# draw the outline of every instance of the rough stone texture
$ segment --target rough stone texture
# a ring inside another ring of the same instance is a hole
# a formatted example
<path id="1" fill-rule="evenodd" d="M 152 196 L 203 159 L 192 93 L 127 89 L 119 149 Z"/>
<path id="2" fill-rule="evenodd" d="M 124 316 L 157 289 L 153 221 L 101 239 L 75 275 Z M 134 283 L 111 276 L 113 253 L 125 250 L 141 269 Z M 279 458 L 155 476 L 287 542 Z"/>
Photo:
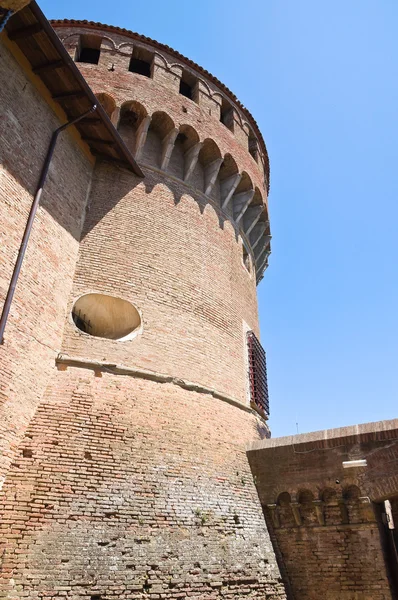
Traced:
<path id="1" fill-rule="evenodd" d="M 4 346 L 0 344 L 0 487 L 18 444 L 44 392 L 49 374 L 54 368 L 54 359 L 60 347 L 66 308 L 76 262 L 88 188 L 92 166 L 67 131 L 59 139 L 32 232 L 6 329 Z M 0 43 L 0 300 L 1 308 L 5 298 L 40 172 L 53 130 L 60 125 L 60 121 L 5 46 Z"/>
<path id="2" fill-rule="evenodd" d="M 386 546 L 381 533 L 383 527 L 378 516 L 380 503 L 387 499 L 391 499 L 393 517 L 396 515 L 396 499 L 398 495 L 398 421 L 394 420 L 252 443 L 248 454 L 249 460 L 281 570 L 290 584 L 290 596 L 295 599 L 312 600 L 320 595 L 328 600 L 340 598 L 347 600 L 367 599 L 380 600 L 396 598 L 392 573 L 386 567 L 383 556 Z M 343 468 L 342 462 L 366 459 L 367 467 Z"/>
<path id="3" fill-rule="evenodd" d="M 278 579 L 278 572 L 244 450 L 245 440 L 263 435 L 263 422 L 257 417 L 207 395 L 182 390 L 176 386 L 81 369 L 70 368 L 56 374 L 31 424 L 3 490 L 4 519 L 1 534 L 3 576 L 6 582 L 1 597 L 11 600 L 30 598 L 136 598 L 284 598 L 283 586 Z"/>

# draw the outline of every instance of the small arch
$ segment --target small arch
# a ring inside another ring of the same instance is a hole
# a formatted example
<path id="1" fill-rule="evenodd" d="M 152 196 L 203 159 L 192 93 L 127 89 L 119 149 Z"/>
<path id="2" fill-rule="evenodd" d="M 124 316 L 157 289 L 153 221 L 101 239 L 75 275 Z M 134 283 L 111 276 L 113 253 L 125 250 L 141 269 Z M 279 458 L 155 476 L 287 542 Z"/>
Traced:
<path id="1" fill-rule="evenodd" d="M 302 505 L 308 504 L 312 503 L 314 499 L 314 495 L 311 491 L 307 489 L 304 489 L 299 491 L 298 496 L 298 503 Z"/>
<path id="2" fill-rule="evenodd" d="M 162 111 L 156 111 L 152 116 L 145 142 L 143 153 L 143 162 L 154 165 L 159 168 L 161 167 L 163 148 L 167 136 L 175 127 L 174 122 L 168 114 Z"/>
<path id="3" fill-rule="evenodd" d="M 337 525 L 342 523 L 342 518 L 341 509 L 339 503 L 339 499 L 336 490 L 328 487 L 321 491 L 320 495 L 320 499 L 324 504 L 323 510 L 325 525 Z"/>
<path id="4" fill-rule="evenodd" d="M 277 504 L 280 506 L 288 506 L 291 502 L 291 497 L 289 493 L 287 492 L 283 492 L 279 494 L 277 500 Z"/>
<path id="5" fill-rule="evenodd" d="M 116 103 L 113 97 L 110 95 L 106 93 L 97 93 L 96 96 L 98 100 L 104 109 L 109 118 L 112 120 L 112 117 L 116 109 Z"/>
<path id="6" fill-rule="evenodd" d="M 136 101 L 128 101 L 121 106 L 119 120 L 117 128 L 121 136 L 129 149 L 135 154 L 136 149 L 136 144 L 137 132 L 142 122 L 147 116 L 147 111 L 143 105 Z"/>
<path id="7" fill-rule="evenodd" d="M 220 186 L 218 176 L 222 161 L 221 151 L 213 139 L 207 138 L 204 141 L 199 154 L 199 162 L 203 169 L 203 185 L 202 190 L 205 194 L 210 196 L 219 201 L 220 195 Z"/>
<path id="8" fill-rule="evenodd" d="M 249 128 L 248 141 L 248 150 L 250 154 L 258 164 L 259 161 L 259 147 L 257 139 L 253 132 L 251 128 Z"/>
<path id="9" fill-rule="evenodd" d="M 188 151 L 192 147 L 199 143 L 199 136 L 196 130 L 192 126 L 188 125 L 181 125 L 179 128 L 179 133 L 177 139 L 182 143 L 184 152 Z"/>
<path id="10" fill-rule="evenodd" d="M 252 207 L 258 206 L 262 206 L 263 204 L 263 200 L 262 195 L 258 187 L 255 187 L 255 192 L 252 201 L 251 200 L 250 206 L 254 206 Z"/>
<path id="11" fill-rule="evenodd" d="M 237 175 L 239 171 L 237 164 L 232 155 L 228 153 L 224 155 L 224 159 L 219 172 L 220 181 L 223 181 L 234 175 Z"/>
<path id="12" fill-rule="evenodd" d="M 332 488 L 326 488 L 320 492 L 320 498 L 325 504 L 336 502 L 337 496 L 336 490 Z"/>
<path id="13" fill-rule="evenodd" d="M 178 178 L 183 180 L 185 175 L 195 159 L 197 158 L 199 139 L 199 135 L 192 126 L 183 124 L 179 127 L 179 131 L 175 141 L 173 149 L 168 167 L 168 171 Z"/>
<path id="14" fill-rule="evenodd" d="M 279 494 L 277 500 L 277 507 L 280 524 L 281 528 L 287 528 L 294 527 L 296 523 L 295 522 L 294 516 L 291 505 L 291 497 L 289 493 L 285 491 Z"/>
<path id="15" fill-rule="evenodd" d="M 355 485 L 351 485 L 343 489 L 343 500 L 344 498 L 349 523 L 359 523 L 363 521 L 363 517 L 361 509 L 360 500 L 361 493 L 359 487 Z"/>
<path id="16" fill-rule="evenodd" d="M 250 177 L 247 172 L 243 171 L 238 185 L 236 188 L 231 200 L 231 212 L 234 219 L 237 224 L 240 221 L 246 212 L 249 205 L 253 198 L 254 192 L 252 181 Z M 244 224 L 244 218 L 243 221 Z"/>
<path id="17" fill-rule="evenodd" d="M 314 504 L 313 505 L 314 498 L 314 494 L 308 489 L 303 489 L 299 491 L 297 498 L 300 508 L 300 513 L 303 526 L 309 526 L 318 524 L 318 520 Z"/>
<path id="18" fill-rule="evenodd" d="M 162 111 L 157 111 L 152 115 L 150 127 L 150 130 L 156 132 L 162 140 L 175 126 L 171 117 L 166 113 Z"/>
<path id="19" fill-rule="evenodd" d="M 253 189 L 253 186 L 252 181 L 250 177 L 246 171 L 241 172 L 241 178 L 239 183 L 235 191 L 235 195 L 239 194 L 246 191 Z"/>
<path id="20" fill-rule="evenodd" d="M 361 493 L 359 487 L 355 485 L 351 485 L 343 489 L 343 499 L 347 502 L 356 502 L 359 500 Z"/>

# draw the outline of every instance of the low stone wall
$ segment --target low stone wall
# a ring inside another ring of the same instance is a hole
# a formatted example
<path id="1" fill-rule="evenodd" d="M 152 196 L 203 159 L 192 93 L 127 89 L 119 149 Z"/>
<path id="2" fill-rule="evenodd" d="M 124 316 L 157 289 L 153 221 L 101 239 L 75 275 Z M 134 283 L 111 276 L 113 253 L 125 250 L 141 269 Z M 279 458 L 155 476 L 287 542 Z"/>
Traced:
<path id="1" fill-rule="evenodd" d="M 248 452 L 249 461 L 282 572 L 285 576 L 290 587 L 290 597 L 295 600 L 311 600 L 321 597 L 327 600 L 383 600 L 395 598 L 394 557 L 389 557 L 385 528 L 389 525 L 382 517 L 385 500 L 391 500 L 392 514 L 398 526 L 397 502 L 398 490 L 398 420 L 388 421 L 263 441 L 253 443 Z M 358 460 L 367 461 L 356 467 Z"/>

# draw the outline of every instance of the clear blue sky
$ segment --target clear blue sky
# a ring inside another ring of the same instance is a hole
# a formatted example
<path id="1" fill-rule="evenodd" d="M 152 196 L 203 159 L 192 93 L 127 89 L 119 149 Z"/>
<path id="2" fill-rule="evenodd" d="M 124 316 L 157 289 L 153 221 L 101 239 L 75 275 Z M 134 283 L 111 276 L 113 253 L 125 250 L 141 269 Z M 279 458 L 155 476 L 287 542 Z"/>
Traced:
<path id="1" fill-rule="evenodd" d="M 273 239 L 270 266 L 258 290 L 263 344 L 267 351 L 271 410 L 271 426 L 274 436 L 296 433 L 296 420 L 300 432 L 397 417 L 398 396 L 398 280 L 397 275 L 398 179 L 397 156 L 398 132 L 398 79 L 397 75 L 398 37 L 398 5 L 396 0 L 203 0 L 197 2 L 181 0 L 135 2 L 92 0 L 38 0 L 48 18 L 70 18 L 94 20 L 131 29 L 166 43 L 202 65 L 225 83 L 251 111 L 263 132 L 271 159 L 271 191 L 269 199 Z"/>

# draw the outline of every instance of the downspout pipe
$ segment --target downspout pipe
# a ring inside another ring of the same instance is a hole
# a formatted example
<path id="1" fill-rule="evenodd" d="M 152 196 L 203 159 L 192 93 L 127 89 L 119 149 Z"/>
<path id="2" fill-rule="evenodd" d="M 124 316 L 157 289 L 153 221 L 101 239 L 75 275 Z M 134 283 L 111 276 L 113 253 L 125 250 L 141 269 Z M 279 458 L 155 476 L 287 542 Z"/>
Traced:
<path id="1" fill-rule="evenodd" d="M 38 208 L 45 183 L 59 134 L 85 117 L 96 110 L 97 106 L 95 103 L 88 111 L 64 124 L 55 130 L 52 135 L 46 157 L 44 162 L 34 198 L 31 206 L 27 223 L 25 229 L 15 265 L 5 300 L 0 319 L 0 345 L 4 344 L 4 333 L 10 309 L 18 280 L 24 257 L 27 247 L 36 213 Z"/>
<path id="2" fill-rule="evenodd" d="M 0 7 L 0 33 L 2 32 L 11 16 L 13 15 L 13 10 L 9 9 L 5 9 Z"/>

